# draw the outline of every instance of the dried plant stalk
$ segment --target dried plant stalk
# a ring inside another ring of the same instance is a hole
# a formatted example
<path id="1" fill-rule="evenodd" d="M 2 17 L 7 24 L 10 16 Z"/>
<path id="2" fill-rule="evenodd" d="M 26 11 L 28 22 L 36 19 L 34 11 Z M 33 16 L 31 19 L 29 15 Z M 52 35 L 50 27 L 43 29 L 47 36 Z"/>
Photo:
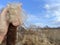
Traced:
<path id="1" fill-rule="evenodd" d="M 21 15 L 21 11 L 23 11 L 21 10 L 21 5 L 20 4 L 8 4 L 6 8 L 8 7 L 8 10 L 4 8 L 4 10 L 2 11 L 2 14 L 0 15 L 0 44 L 3 40 L 7 33 L 7 45 L 9 45 L 9 42 L 14 43 L 10 45 L 13 45 L 14 44 L 15 45 L 15 39 L 16 37 L 15 36 L 16 36 L 16 33 L 13 33 L 16 32 L 16 27 L 22 24 L 22 15 Z M 12 32 L 10 31 L 12 29 Z M 11 23 L 12 25 L 10 25 Z M 9 41 L 9 39 L 11 40 Z M 14 26 L 16 26 L 14 27 Z M 10 33 L 12 33 L 10 34 Z M 12 41 L 12 40 L 14 40 Z M 12 27 L 11 26 L 12 26 Z M 7 31 L 8 31 L 8 32 Z M 13 39 L 14 38 L 14 39 Z"/>

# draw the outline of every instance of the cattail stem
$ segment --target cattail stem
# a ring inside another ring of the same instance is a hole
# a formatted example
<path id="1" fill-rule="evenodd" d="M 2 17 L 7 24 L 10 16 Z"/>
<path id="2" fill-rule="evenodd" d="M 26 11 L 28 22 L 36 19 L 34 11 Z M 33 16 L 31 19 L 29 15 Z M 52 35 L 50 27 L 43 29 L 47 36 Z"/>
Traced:
<path id="1" fill-rule="evenodd" d="M 6 45 L 15 45 L 16 41 L 16 38 L 17 26 L 13 26 L 10 22 L 8 29 L 7 37 L 6 41 L 7 41 Z"/>

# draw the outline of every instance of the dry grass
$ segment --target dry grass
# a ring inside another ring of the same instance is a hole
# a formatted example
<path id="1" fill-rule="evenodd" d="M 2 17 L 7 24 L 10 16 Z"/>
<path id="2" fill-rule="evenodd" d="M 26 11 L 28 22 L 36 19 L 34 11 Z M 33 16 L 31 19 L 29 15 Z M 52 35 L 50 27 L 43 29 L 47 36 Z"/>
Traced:
<path id="1" fill-rule="evenodd" d="M 20 36 L 19 40 L 20 39 L 19 41 L 21 45 L 60 45 L 60 39 L 59 41 L 60 38 L 58 38 L 59 36 L 59 32 L 58 34 L 59 30 L 49 30 L 51 29 L 47 30 L 41 30 L 41 29 L 37 31 L 29 30 L 23 30 L 22 32 L 20 31 L 19 35 L 20 33 L 19 38 Z M 57 38 L 57 36 L 58 36 L 58 37 Z"/>
<path id="2" fill-rule="evenodd" d="M 60 32 L 60 29 L 38 29 L 34 31 L 35 30 L 26 30 L 23 28 L 20 30 L 19 28 L 18 32 L 16 45 L 60 45 L 60 34 L 59 36 Z"/>

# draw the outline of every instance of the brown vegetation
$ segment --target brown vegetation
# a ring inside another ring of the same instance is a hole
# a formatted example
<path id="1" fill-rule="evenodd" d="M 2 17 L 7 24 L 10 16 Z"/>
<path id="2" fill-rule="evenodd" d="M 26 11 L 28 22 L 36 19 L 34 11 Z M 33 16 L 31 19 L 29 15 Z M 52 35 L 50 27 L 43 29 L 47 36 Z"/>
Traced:
<path id="1" fill-rule="evenodd" d="M 55 29 L 53 28 L 49 29 L 51 28 L 41 29 L 36 28 L 38 29 L 36 30 L 32 30 L 28 29 L 30 30 L 24 30 L 23 28 L 19 31 L 19 35 L 20 34 L 18 38 L 19 38 L 19 41 L 18 42 L 22 45 L 60 45 L 60 37 L 59 39 L 60 35 L 59 36 L 60 33 L 60 29 Z"/>

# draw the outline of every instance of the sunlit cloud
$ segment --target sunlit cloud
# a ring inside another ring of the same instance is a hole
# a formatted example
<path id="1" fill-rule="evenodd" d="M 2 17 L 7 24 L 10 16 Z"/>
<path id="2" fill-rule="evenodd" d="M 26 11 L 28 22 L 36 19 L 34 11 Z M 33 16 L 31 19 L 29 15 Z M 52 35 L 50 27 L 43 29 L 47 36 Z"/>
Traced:
<path id="1" fill-rule="evenodd" d="M 60 3 L 57 3 L 53 0 L 53 3 L 50 2 L 50 3 L 45 4 L 45 9 L 47 10 L 47 14 L 49 15 L 46 15 L 47 17 L 50 16 L 52 17 L 53 15 L 54 19 L 53 21 L 56 23 L 60 22 Z M 58 0 L 56 1 L 59 2 Z"/>

